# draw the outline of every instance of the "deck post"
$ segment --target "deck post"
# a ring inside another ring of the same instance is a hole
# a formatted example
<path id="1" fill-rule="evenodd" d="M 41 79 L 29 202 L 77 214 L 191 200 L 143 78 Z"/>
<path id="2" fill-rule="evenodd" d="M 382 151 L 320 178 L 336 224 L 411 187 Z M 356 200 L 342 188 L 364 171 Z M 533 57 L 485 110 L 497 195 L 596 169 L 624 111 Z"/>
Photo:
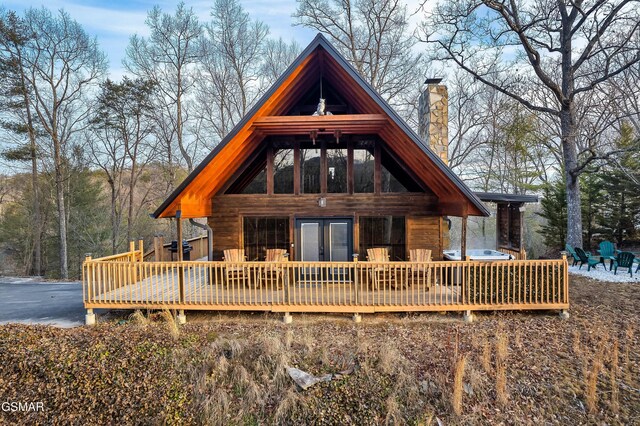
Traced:
<path id="1" fill-rule="evenodd" d="M 466 262 L 467 258 L 467 217 L 466 215 L 462 217 L 461 230 L 461 260 Z"/>
<path id="2" fill-rule="evenodd" d="M 155 261 L 158 262 L 164 261 L 163 260 L 164 240 L 163 236 L 159 235 L 155 235 L 157 236 L 154 236 L 154 251 Z"/>
<path id="3" fill-rule="evenodd" d="M 474 316 L 471 310 L 466 310 L 463 316 L 463 320 L 464 322 L 469 324 L 473 322 L 474 320 Z"/>
<path id="4" fill-rule="evenodd" d="M 178 269 L 177 267 L 179 286 L 179 302 L 184 304 L 185 298 L 184 268 L 183 263 L 183 250 L 182 241 L 183 237 L 182 226 L 181 210 L 176 211 L 177 241 L 177 257 L 179 264 Z"/>
<path id="5" fill-rule="evenodd" d="M 85 301 L 92 299 L 92 287 L 95 283 L 95 279 L 93 275 L 93 270 L 89 263 L 92 259 L 91 253 L 87 253 L 85 256 L 85 264 L 83 268 L 83 284 L 86 284 L 86 293 L 84 290 L 85 286 L 83 285 L 83 297 Z"/>
<path id="6" fill-rule="evenodd" d="M 186 324 L 186 316 L 183 309 L 182 311 L 182 309 L 178 311 L 178 315 L 176 317 L 178 324 L 182 325 Z"/>
<path id="7" fill-rule="evenodd" d="M 286 324 L 291 324 L 293 320 L 293 319 L 289 312 L 285 312 L 283 318 L 283 322 Z"/>
<path id="8" fill-rule="evenodd" d="M 93 309 L 87 309 L 87 312 L 85 316 L 85 324 L 90 326 L 96 324 L 96 317 L 93 311 Z"/>
<path id="9" fill-rule="evenodd" d="M 357 313 L 354 313 L 353 317 L 353 321 L 356 323 L 360 323 L 362 321 L 362 317 L 361 314 Z"/>

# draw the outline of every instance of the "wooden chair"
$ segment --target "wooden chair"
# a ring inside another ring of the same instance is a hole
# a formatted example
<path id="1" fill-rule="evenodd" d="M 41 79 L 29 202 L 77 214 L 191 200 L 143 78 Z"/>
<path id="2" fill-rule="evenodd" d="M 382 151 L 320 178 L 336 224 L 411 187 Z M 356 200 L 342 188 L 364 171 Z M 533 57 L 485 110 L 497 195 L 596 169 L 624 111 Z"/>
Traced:
<path id="1" fill-rule="evenodd" d="M 281 289 L 284 282 L 284 268 L 277 266 L 287 261 L 287 250 L 283 249 L 266 249 L 265 263 L 270 264 L 265 266 L 261 275 L 261 279 L 266 283 L 275 283 L 277 289 Z"/>
<path id="2" fill-rule="evenodd" d="M 236 264 L 244 262 L 247 260 L 244 249 L 224 249 L 224 254 L 223 261 L 235 264 L 232 266 L 227 266 L 225 269 L 226 284 L 230 286 L 236 284 L 246 285 L 248 278 L 248 271 L 246 267 L 238 265 Z"/>
<path id="3" fill-rule="evenodd" d="M 387 247 L 379 247 L 377 248 L 371 248 L 367 249 L 367 260 L 371 262 L 389 262 L 389 253 Z"/>
<path id="4" fill-rule="evenodd" d="M 430 262 L 432 259 L 431 254 L 432 256 L 432 250 L 426 249 L 411 249 L 410 252 L 410 262 Z"/>
<path id="5" fill-rule="evenodd" d="M 411 263 L 419 263 L 422 265 L 411 266 L 409 270 L 409 275 L 411 279 L 410 283 L 422 284 L 426 284 L 426 291 L 428 291 L 431 283 L 431 266 L 424 264 L 432 261 L 432 250 L 426 249 L 411 249 L 409 259 Z"/>
<path id="6" fill-rule="evenodd" d="M 377 289 L 381 286 L 392 285 L 395 287 L 395 278 L 393 275 L 391 268 L 382 265 L 370 268 L 369 272 L 371 285 L 373 289 Z M 380 247 L 378 248 L 371 248 L 367 249 L 367 261 L 374 263 L 389 263 L 389 255 L 388 248 L 384 247 Z"/>

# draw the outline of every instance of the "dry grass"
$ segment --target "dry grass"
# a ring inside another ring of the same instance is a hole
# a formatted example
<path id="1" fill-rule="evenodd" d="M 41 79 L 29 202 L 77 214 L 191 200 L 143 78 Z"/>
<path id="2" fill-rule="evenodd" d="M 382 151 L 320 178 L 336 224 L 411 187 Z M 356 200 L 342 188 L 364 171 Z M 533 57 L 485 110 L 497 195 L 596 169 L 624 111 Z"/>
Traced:
<path id="1" fill-rule="evenodd" d="M 180 333 L 177 322 L 176 317 L 170 310 L 166 309 L 162 311 L 161 316 L 170 334 L 174 339 L 178 337 Z"/>
<path id="2" fill-rule="evenodd" d="M 499 332 L 496 337 L 496 362 L 495 377 L 496 399 L 498 405 L 503 406 L 508 402 L 507 384 L 507 368 L 508 346 L 508 336 L 503 332 Z"/>
<path id="3" fill-rule="evenodd" d="M 491 363 L 491 353 L 492 355 L 491 347 L 491 343 L 487 340 L 485 340 L 482 349 L 481 364 L 485 373 L 489 374 L 492 372 Z"/>
<path id="4" fill-rule="evenodd" d="M 284 325 L 277 314 L 190 314 L 188 323 L 178 328 L 171 313 L 150 314 L 146 325 L 133 317 L 129 324 L 107 323 L 95 327 L 64 330 L 44 327 L 0 326 L 0 393 L 6 398 L 25 398 L 44 401 L 48 413 L 19 417 L 0 412 L 0 424 L 36 424 L 79 423 L 78 419 L 91 418 L 102 424 L 362 424 L 436 424 L 436 418 L 447 424 L 640 424 L 640 395 L 637 382 L 640 371 L 640 341 L 635 324 L 640 323 L 640 294 L 637 285 L 605 284 L 572 277 L 571 289 L 572 307 L 570 320 L 560 320 L 555 313 L 479 313 L 475 323 L 462 325 L 459 314 L 399 316 L 395 314 L 367 316 L 360 325 L 340 316 L 294 315 L 294 324 Z M 321 382 L 304 391 L 299 390 L 285 371 L 289 365 L 318 376 L 346 372 L 329 383 Z M 166 333 L 174 327 L 179 333 Z"/>
<path id="5" fill-rule="evenodd" d="M 619 411 L 619 393 L 617 380 L 617 376 L 619 365 L 619 346 L 618 339 L 614 339 L 611 352 L 610 373 L 610 384 L 611 390 L 610 407 L 612 412 L 617 414 Z"/>
<path id="6" fill-rule="evenodd" d="M 129 316 L 129 320 L 134 323 L 143 326 L 147 326 L 150 322 L 149 318 L 148 318 L 143 314 L 141 310 L 135 310 L 134 313 Z"/>
<path id="7" fill-rule="evenodd" d="M 462 355 L 455 363 L 454 374 L 453 388 L 452 393 L 452 406 L 453 412 L 457 415 L 462 415 L 462 405 L 464 378 L 465 371 L 467 359 L 466 355 Z"/>
<path id="8" fill-rule="evenodd" d="M 604 342 L 601 341 L 592 357 L 591 366 L 586 375 L 585 398 L 588 411 L 593 414 L 598 410 L 598 382 L 600 373 L 603 367 L 604 349 Z"/>

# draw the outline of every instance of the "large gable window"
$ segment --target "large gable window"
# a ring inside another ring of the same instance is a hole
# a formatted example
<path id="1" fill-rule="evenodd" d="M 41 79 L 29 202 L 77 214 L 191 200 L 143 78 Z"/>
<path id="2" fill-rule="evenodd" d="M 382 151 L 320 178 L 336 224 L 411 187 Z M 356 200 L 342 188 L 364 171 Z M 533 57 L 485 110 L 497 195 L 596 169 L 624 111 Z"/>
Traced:
<path id="1" fill-rule="evenodd" d="M 348 149 L 327 149 L 327 193 L 347 193 L 348 191 L 347 177 L 348 169 Z"/>
<path id="2" fill-rule="evenodd" d="M 273 170 L 274 180 L 273 178 L 274 192 L 276 194 L 294 194 L 294 149 L 281 149 L 274 152 Z"/>
<path id="3" fill-rule="evenodd" d="M 306 148 L 300 150 L 300 176 L 301 180 L 300 185 L 300 193 L 309 194 L 321 193 L 321 149 L 319 148 Z"/>
<path id="4" fill-rule="evenodd" d="M 360 137 L 349 140 L 341 140 L 339 144 L 330 138 L 318 139 L 314 145 L 311 141 L 297 141 L 293 138 L 282 139 L 274 138 L 267 141 L 261 152 L 227 190 L 226 193 L 255 194 L 372 194 L 414 192 L 424 192 L 425 190 L 398 160 L 387 152 L 383 142 L 375 137 Z"/>

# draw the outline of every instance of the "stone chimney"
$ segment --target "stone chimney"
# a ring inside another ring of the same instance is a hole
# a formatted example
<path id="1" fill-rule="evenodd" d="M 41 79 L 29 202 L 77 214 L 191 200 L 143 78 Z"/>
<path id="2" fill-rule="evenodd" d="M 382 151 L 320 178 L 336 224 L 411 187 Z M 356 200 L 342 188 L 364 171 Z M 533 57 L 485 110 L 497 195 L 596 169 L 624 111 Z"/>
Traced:
<path id="1" fill-rule="evenodd" d="M 445 164 L 448 164 L 448 92 L 446 86 L 440 83 L 442 78 L 430 78 L 425 81 L 426 87 L 419 97 L 418 111 L 419 117 L 418 116 L 419 127 L 418 131 L 419 135 L 424 141 L 428 142 L 428 146 L 440 157 Z"/>

